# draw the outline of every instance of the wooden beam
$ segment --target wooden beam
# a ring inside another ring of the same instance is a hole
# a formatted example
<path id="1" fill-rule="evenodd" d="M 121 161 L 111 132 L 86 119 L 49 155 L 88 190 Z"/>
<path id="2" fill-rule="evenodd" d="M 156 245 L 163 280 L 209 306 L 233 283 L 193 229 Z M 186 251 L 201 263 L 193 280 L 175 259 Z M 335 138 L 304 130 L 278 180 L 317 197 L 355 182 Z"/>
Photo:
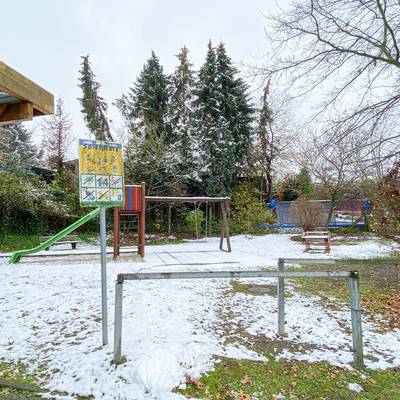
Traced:
<path id="1" fill-rule="evenodd" d="M 46 115 L 54 113 L 54 96 L 50 93 L 24 76 L 0 61 L 0 91 L 3 91 L 13 96 L 22 101 L 31 103 L 33 107 L 34 115 Z"/>
<path id="2" fill-rule="evenodd" d="M 34 113 L 33 107 L 32 103 L 26 102 L 11 104 L 0 104 L 0 125 L 24 121 L 32 120 Z"/>

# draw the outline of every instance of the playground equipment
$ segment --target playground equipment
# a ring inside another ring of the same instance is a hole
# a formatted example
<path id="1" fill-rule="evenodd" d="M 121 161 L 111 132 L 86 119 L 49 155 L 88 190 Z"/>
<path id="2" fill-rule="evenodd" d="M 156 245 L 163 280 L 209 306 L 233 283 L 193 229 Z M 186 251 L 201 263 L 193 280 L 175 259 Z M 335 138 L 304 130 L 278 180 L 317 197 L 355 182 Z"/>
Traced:
<path id="1" fill-rule="evenodd" d="M 81 218 L 66 228 L 34 248 L 15 251 L 11 256 L 8 263 L 13 264 L 20 262 L 21 257 L 29 255 L 44 250 L 49 247 L 54 243 L 58 241 L 79 227 L 93 218 L 100 214 L 101 208 L 97 208 L 92 211 Z"/>
<path id="2" fill-rule="evenodd" d="M 163 272 L 159 273 L 155 272 L 123 273 L 118 274 L 115 288 L 114 353 L 113 360 L 116 365 L 122 363 L 122 320 L 123 298 L 123 285 L 126 280 L 160 280 L 181 279 L 250 278 L 277 278 L 278 282 L 278 296 L 277 300 L 278 317 L 277 332 L 279 336 L 285 336 L 285 311 L 284 278 L 343 278 L 348 280 L 350 297 L 351 327 L 352 336 L 354 363 L 357 368 L 362 368 L 364 364 L 361 314 L 360 299 L 359 276 L 357 271 L 284 271 L 285 262 L 290 263 L 302 264 L 314 261 L 314 263 L 334 263 L 341 260 L 319 259 L 320 260 L 301 259 L 286 259 L 280 258 L 278 261 L 278 270 L 272 271 L 258 270 L 248 271 L 242 270 L 200 271 Z"/>
<path id="3" fill-rule="evenodd" d="M 146 208 L 145 185 L 143 182 L 141 185 L 126 185 L 124 189 L 125 191 L 125 203 L 123 208 L 119 207 L 114 207 L 114 244 L 113 257 L 115 258 L 120 255 L 120 234 L 121 216 L 126 216 L 137 215 L 139 220 L 138 227 L 138 254 L 142 257 L 144 257 L 145 247 L 145 212 Z"/>
<path id="4" fill-rule="evenodd" d="M 365 228 L 369 212 L 369 201 L 366 199 L 353 199 L 347 200 L 336 201 L 333 206 L 333 212 L 331 212 L 332 200 L 310 200 L 302 202 L 312 205 L 318 205 L 323 211 L 320 222 L 316 225 L 322 227 L 337 228 L 350 227 Z M 300 226 L 298 219 L 295 212 L 293 212 L 296 207 L 296 201 L 276 201 L 274 204 L 278 220 L 278 224 L 268 225 L 261 225 L 256 227 L 260 229 L 272 229 L 295 228 Z"/>
<path id="5" fill-rule="evenodd" d="M 116 259 L 120 254 L 121 240 L 120 236 L 121 216 L 128 215 L 137 215 L 139 219 L 138 228 L 138 254 L 144 257 L 145 247 L 145 222 L 146 202 L 153 202 L 188 203 L 195 204 L 195 210 L 197 210 L 197 203 L 206 203 L 206 236 L 208 228 L 208 203 L 219 203 L 221 210 L 222 218 L 219 249 L 225 251 L 223 244 L 225 238 L 227 245 L 227 251 L 231 253 L 231 248 L 227 218 L 227 214 L 229 209 L 230 197 L 218 197 L 196 196 L 179 197 L 163 196 L 145 196 L 145 184 L 143 183 L 140 185 L 129 185 L 125 186 L 125 204 L 123 208 L 115 207 L 114 212 L 114 249 L 113 254 Z M 198 238 L 198 228 L 197 231 Z"/>
<path id="6" fill-rule="evenodd" d="M 230 202 L 230 197 L 218 197 L 196 196 L 183 196 L 179 197 L 161 196 L 146 196 L 146 201 L 151 202 L 165 202 L 188 203 L 193 203 L 195 206 L 195 212 L 197 209 L 197 203 L 206 203 L 206 226 L 205 230 L 207 236 L 208 203 L 218 203 L 220 206 L 222 217 L 221 229 L 220 236 L 220 244 L 219 246 L 220 250 L 224 251 L 223 244 L 225 238 L 227 245 L 227 249 L 226 251 L 231 252 L 231 247 L 229 234 L 229 230 L 227 218 Z M 197 228 L 196 235 L 198 239 L 198 226 Z"/>

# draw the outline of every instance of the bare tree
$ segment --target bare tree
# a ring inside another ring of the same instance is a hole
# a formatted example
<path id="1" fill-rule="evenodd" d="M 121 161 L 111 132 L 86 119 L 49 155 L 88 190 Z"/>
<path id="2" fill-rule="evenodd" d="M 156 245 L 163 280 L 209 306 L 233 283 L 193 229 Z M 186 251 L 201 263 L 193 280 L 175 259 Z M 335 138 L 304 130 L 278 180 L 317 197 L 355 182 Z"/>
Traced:
<path id="1" fill-rule="evenodd" d="M 45 121 L 42 127 L 44 133 L 43 140 L 43 146 L 45 153 L 46 161 L 49 166 L 53 168 L 56 168 L 59 173 L 63 170 L 63 164 L 66 160 L 67 155 L 72 142 L 71 131 L 72 123 L 68 114 L 66 113 L 63 100 L 61 97 L 57 100 L 55 113 Z"/>
<path id="2" fill-rule="evenodd" d="M 298 96 L 324 93 L 323 99 L 313 116 L 323 112 L 331 116 L 333 110 L 339 117 L 331 117 L 331 122 L 336 124 L 335 132 L 342 135 L 333 139 L 340 140 L 350 132 L 362 131 L 364 135 L 363 146 L 368 149 L 366 156 L 372 150 L 386 143 L 384 158 L 392 158 L 400 153 L 400 129 L 394 125 L 395 129 L 384 131 L 385 135 L 377 134 L 384 124 L 398 119 L 398 110 L 400 103 L 400 2 L 396 0 L 299 0 L 294 2 L 289 10 L 269 17 L 269 28 L 266 34 L 273 46 L 273 52 L 268 56 L 269 64 L 259 69 L 260 73 L 269 77 L 273 76 L 284 78 Z"/>
<path id="3" fill-rule="evenodd" d="M 302 151 L 302 159 L 301 164 L 308 169 L 313 177 L 316 184 L 325 191 L 331 203 L 331 207 L 329 213 L 328 222 L 330 221 L 334 208 L 334 202 L 341 198 L 347 191 L 347 190 L 359 180 L 359 175 L 357 171 L 357 165 L 354 161 L 354 148 L 358 147 L 356 139 L 352 136 L 348 135 L 343 140 L 338 143 L 333 143 L 327 138 L 325 142 L 320 138 L 314 137 L 308 144 L 306 149 Z"/>

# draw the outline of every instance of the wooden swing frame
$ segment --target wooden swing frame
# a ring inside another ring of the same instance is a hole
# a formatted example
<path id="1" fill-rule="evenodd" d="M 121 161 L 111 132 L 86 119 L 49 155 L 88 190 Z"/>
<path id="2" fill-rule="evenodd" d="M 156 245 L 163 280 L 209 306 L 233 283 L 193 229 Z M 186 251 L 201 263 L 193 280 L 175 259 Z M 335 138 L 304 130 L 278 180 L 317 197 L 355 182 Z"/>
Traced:
<path id="1" fill-rule="evenodd" d="M 227 197 L 188 196 L 187 197 L 155 196 L 145 196 L 145 184 L 143 183 L 140 185 L 128 185 L 124 189 L 132 188 L 137 190 L 137 201 L 133 204 L 129 205 L 126 198 L 124 208 L 118 207 L 114 207 L 114 245 L 113 258 L 120 256 L 120 233 L 121 215 L 138 215 L 139 220 L 138 227 L 138 254 L 143 258 L 145 253 L 145 222 L 146 202 L 152 202 L 188 203 L 199 203 L 203 202 L 207 204 L 210 203 L 220 203 L 222 218 L 221 228 L 219 250 L 224 251 L 231 252 L 231 246 L 229 233 L 228 218 L 227 219 L 231 199 Z M 224 247 L 224 238 L 226 241 L 226 250 Z"/>

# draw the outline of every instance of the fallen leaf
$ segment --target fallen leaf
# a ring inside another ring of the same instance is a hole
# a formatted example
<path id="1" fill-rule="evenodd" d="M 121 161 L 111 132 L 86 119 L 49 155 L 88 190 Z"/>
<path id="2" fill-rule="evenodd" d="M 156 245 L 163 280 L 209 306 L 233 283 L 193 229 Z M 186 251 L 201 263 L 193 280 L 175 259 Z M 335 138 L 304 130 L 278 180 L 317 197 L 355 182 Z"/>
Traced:
<path id="1" fill-rule="evenodd" d="M 205 391 L 205 387 L 204 386 L 199 380 L 192 377 L 188 374 L 186 374 L 186 383 L 191 385 L 195 387 L 196 389 L 201 391 Z"/>
<path id="2" fill-rule="evenodd" d="M 241 400 L 252 400 L 251 396 L 248 394 L 247 394 L 240 390 L 238 393 L 238 399 Z"/>
<path id="3" fill-rule="evenodd" d="M 251 376 L 247 374 L 243 376 L 240 381 L 241 384 L 246 384 L 252 381 L 253 380 Z"/>

